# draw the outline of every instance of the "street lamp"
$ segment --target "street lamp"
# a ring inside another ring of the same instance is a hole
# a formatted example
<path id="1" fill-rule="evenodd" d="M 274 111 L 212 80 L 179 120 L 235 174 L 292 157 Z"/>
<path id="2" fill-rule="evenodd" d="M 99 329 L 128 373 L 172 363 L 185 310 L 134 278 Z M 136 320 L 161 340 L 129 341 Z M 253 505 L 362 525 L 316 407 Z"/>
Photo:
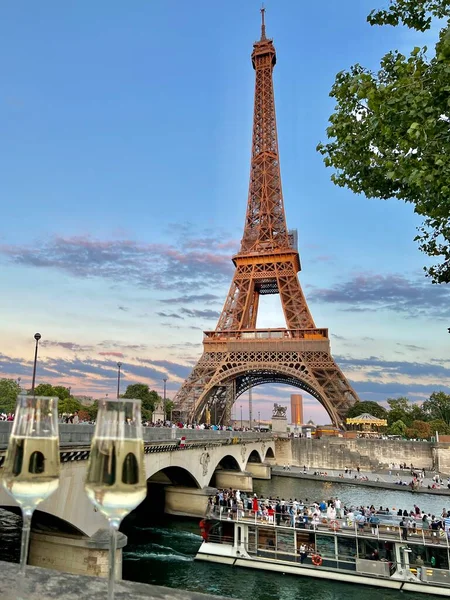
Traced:
<path id="1" fill-rule="evenodd" d="M 261 427 L 260 412 L 261 411 L 258 411 L 258 415 L 259 429 L 260 431 Z"/>
<path id="2" fill-rule="evenodd" d="M 120 380 L 122 363 L 120 362 L 117 363 L 118 370 L 118 374 L 117 391 L 117 398 L 119 398 L 120 394 Z"/>
<path id="3" fill-rule="evenodd" d="M 243 424 L 242 409 L 242 405 L 240 405 L 241 419 L 241 431 L 243 428 Z"/>
<path id="4" fill-rule="evenodd" d="M 165 422 L 167 418 L 166 409 L 166 386 L 167 378 L 163 378 L 164 386 L 163 396 L 164 414 L 164 422 Z"/>
<path id="5" fill-rule="evenodd" d="M 33 372 L 31 394 L 34 394 L 35 385 L 36 371 L 37 362 L 38 348 L 39 341 L 41 338 L 41 334 L 39 333 L 35 333 L 34 338 L 36 341 Z"/>

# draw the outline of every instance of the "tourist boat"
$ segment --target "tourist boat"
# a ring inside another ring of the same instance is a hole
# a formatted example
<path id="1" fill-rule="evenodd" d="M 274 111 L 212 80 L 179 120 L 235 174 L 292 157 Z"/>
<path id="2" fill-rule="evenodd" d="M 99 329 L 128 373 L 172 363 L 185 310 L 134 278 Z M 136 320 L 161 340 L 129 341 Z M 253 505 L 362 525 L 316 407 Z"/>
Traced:
<path id="1" fill-rule="evenodd" d="M 370 525 L 360 528 L 357 524 L 339 520 L 321 523 L 310 529 L 293 527 L 287 525 L 264 522 L 250 516 L 232 520 L 225 514 L 212 515 L 200 522 L 203 540 L 195 559 L 200 560 L 281 573 L 366 585 L 403 591 L 416 592 L 440 596 L 450 596 L 450 550 L 448 536 L 440 537 L 431 531 L 419 529 L 404 540 L 399 525 L 386 522 L 379 523 L 373 536 Z M 302 545 L 307 547 L 308 553 L 304 563 L 300 563 L 299 551 Z"/>

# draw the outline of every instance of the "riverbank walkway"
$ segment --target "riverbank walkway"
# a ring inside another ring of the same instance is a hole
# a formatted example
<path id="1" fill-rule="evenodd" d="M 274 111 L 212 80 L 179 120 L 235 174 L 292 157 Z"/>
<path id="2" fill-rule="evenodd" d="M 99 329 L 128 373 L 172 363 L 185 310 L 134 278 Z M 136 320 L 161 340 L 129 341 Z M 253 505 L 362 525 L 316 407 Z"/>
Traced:
<path id="1" fill-rule="evenodd" d="M 305 474 L 303 468 L 291 466 L 288 471 L 283 467 L 277 466 L 272 468 L 272 477 L 277 476 L 308 480 L 328 482 L 401 491 L 417 493 L 424 493 L 438 495 L 450 495 L 450 490 L 447 486 L 447 479 L 444 479 L 444 485 L 436 489 L 428 489 L 428 485 L 432 487 L 434 472 L 432 472 L 422 480 L 422 487 L 413 490 L 409 485 L 400 485 L 395 482 L 400 480 L 408 484 L 413 479 L 409 470 L 393 470 L 390 475 L 388 470 L 379 472 L 361 471 L 358 473 L 352 469 L 351 475 L 344 473 L 340 470 L 326 469 L 307 469 Z"/>

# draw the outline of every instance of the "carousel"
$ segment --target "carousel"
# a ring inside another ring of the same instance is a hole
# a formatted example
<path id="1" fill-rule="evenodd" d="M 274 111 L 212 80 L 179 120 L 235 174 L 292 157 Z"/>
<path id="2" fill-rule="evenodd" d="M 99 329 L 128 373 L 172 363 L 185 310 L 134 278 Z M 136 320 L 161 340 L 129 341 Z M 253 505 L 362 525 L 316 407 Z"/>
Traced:
<path id="1" fill-rule="evenodd" d="M 346 424 L 352 426 L 351 428 L 358 431 L 359 433 L 358 437 L 377 438 L 381 438 L 381 434 L 378 428 L 387 426 L 387 420 L 375 417 L 366 412 L 356 417 L 346 419 Z"/>

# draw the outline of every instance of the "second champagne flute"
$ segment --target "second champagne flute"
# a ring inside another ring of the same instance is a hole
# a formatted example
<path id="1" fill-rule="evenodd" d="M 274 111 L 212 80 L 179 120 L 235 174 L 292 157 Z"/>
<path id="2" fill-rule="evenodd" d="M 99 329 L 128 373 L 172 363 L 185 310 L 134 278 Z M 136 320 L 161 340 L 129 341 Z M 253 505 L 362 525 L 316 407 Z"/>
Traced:
<path id="1" fill-rule="evenodd" d="M 95 430 L 92 441 L 85 486 L 88 497 L 103 515 L 108 519 L 110 528 L 110 540 L 108 594 L 108 600 L 114 600 L 114 591 L 116 550 L 117 531 L 123 518 L 143 501 L 146 496 L 147 488 L 144 461 L 144 449 L 142 432 L 140 400 L 118 398 L 100 400 Z"/>

